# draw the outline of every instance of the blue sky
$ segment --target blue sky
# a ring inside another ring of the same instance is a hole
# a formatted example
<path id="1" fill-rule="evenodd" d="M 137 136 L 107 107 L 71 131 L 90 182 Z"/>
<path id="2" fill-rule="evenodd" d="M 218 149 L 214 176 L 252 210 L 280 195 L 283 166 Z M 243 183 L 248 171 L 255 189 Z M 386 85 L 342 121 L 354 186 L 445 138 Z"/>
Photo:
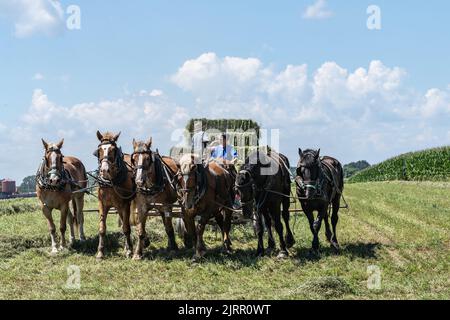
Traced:
<path id="1" fill-rule="evenodd" d="M 450 143 L 450 44 L 449 1 L 339 1 L 335 0 L 275 1 L 79 1 L 19 0 L 0 0 L 0 146 L 28 159 L 20 167 L 1 159 L 0 177 L 7 176 L 19 180 L 35 170 L 41 154 L 40 136 L 50 140 L 66 137 L 66 152 L 78 155 L 91 167 L 96 163 L 90 154 L 96 145 L 95 129 L 123 130 L 124 148 L 135 134 L 140 139 L 154 134 L 161 151 L 167 152 L 171 144 L 166 138 L 190 116 L 253 116 L 265 127 L 280 129 L 281 149 L 295 164 L 297 147 L 319 147 L 345 162 L 362 159 L 377 162 L 401 152 Z M 81 30 L 67 30 L 65 9 L 72 4 L 81 8 Z M 366 9 L 372 3 L 381 8 L 382 30 L 368 30 Z M 87 121 L 79 112 L 91 113 L 94 118 L 108 108 L 120 118 L 123 112 L 128 113 L 123 121 Z M 321 9 L 326 17 L 305 17 L 306 9 L 322 1 Z M 148 121 L 131 128 L 134 121 L 143 119 L 143 113 Z M 17 30 L 21 25 L 27 27 L 25 34 Z M 369 75 L 354 72 L 363 67 Z M 200 74 L 206 70 L 216 70 L 212 73 Z"/>

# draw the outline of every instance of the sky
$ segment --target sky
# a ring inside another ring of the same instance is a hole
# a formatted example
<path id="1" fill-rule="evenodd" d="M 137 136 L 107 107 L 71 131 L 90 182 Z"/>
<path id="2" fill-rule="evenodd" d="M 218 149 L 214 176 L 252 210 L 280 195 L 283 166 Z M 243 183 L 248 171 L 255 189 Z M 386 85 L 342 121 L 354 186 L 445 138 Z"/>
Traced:
<path id="1" fill-rule="evenodd" d="M 317 0 L 289 1 L 238 1 L 174 0 L 170 1 L 14 0 L 0 0 L 0 151 L 0 178 L 10 178 L 20 181 L 27 175 L 34 174 L 43 155 L 42 138 L 53 143 L 65 138 L 63 153 L 80 157 L 90 171 L 98 165 L 92 153 L 97 146 L 96 131 L 123 131 L 119 143 L 130 153 L 132 138 L 146 140 L 152 135 L 154 148 L 165 154 L 180 141 L 180 131 L 191 117 L 224 118 L 253 118 L 264 128 L 279 130 L 279 148 L 295 165 L 298 148 L 321 148 L 322 154 L 332 155 L 344 163 L 365 159 L 373 164 L 404 152 L 450 144 L 450 1 Z M 379 9 L 380 29 L 369 29 L 367 24 L 373 12 L 366 12 L 371 4 Z M 73 6 L 79 9 L 80 15 L 74 15 Z"/>

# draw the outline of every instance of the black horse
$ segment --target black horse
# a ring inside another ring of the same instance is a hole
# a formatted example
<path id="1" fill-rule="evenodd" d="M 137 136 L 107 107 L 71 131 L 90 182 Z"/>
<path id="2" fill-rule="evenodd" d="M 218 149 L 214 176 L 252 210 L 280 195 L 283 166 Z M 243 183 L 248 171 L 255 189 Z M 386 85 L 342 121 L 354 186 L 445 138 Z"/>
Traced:
<path id="1" fill-rule="evenodd" d="M 289 160 L 283 155 L 273 151 L 266 153 L 257 150 L 248 157 L 236 177 L 235 188 L 241 199 L 243 214 L 246 218 L 251 218 L 254 211 L 255 223 L 254 223 L 258 239 L 258 243 L 257 256 L 264 256 L 263 233 L 264 235 L 263 216 L 268 233 L 269 238 L 268 245 L 269 249 L 274 249 L 276 245 L 273 236 L 271 226 L 272 228 L 272 221 L 279 236 L 281 250 L 278 256 L 280 258 L 287 257 L 288 253 L 287 249 L 293 246 L 295 242 L 289 223 L 290 190 L 291 184 L 289 173 Z M 281 220 L 282 215 L 287 231 L 285 240 L 283 236 L 283 226 Z M 281 205 L 283 205 L 283 209 L 281 214 Z"/>
<path id="2" fill-rule="evenodd" d="M 297 195 L 300 201 L 302 208 L 308 219 L 313 237 L 312 247 L 314 252 L 318 252 L 319 246 L 319 240 L 318 236 L 321 226 L 322 220 L 325 220 L 326 234 L 327 239 L 336 250 L 339 250 L 339 245 L 336 233 L 336 227 L 339 219 L 338 214 L 340 206 L 340 201 L 344 186 L 343 168 L 339 161 L 331 157 L 320 157 L 320 149 L 316 151 L 310 149 L 303 151 L 299 148 L 299 153 L 300 159 L 298 163 L 296 180 L 297 190 Z M 332 206 L 331 222 L 333 231 L 331 233 L 328 217 Z M 318 211 L 318 215 L 315 221 L 313 211 Z"/>

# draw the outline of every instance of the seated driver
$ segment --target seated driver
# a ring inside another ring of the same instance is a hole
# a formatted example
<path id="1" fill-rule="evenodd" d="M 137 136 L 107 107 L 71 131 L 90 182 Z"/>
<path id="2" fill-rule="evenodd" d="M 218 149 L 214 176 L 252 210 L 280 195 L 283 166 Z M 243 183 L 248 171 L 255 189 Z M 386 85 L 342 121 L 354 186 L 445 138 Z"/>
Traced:
<path id="1" fill-rule="evenodd" d="M 222 162 L 222 164 L 227 165 L 233 165 L 236 163 L 238 155 L 237 152 L 232 145 L 227 144 L 227 141 L 228 135 L 224 133 L 224 134 L 221 135 L 221 143 L 212 149 L 211 154 L 211 158 L 214 159 L 218 160 L 218 162 Z"/>

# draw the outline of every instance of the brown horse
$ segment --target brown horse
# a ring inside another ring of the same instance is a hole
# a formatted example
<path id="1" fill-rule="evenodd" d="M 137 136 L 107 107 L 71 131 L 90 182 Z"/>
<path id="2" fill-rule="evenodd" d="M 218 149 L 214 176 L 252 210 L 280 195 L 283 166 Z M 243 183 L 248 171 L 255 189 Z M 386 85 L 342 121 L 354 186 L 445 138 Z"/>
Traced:
<path id="1" fill-rule="evenodd" d="M 232 211 L 231 207 L 233 203 L 233 188 L 234 182 L 232 176 L 224 169 L 220 165 L 213 161 L 204 166 L 197 156 L 190 154 L 185 154 L 180 160 L 180 176 L 178 180 L 181 187 L 181 194 L 180 194 L 185 211 L 184 218 L 185 227 L 190 241 L 186 241 L 188 248 L 193 239 L 196 243 L 196 253 L 193 259 L 199 259 L 205 255 L 206 247 L 203 238 L 203 234 L 206 226 L 210 219 L 214 217 L 222 232 L 223 242 L 225 252 L 231 252 L 231 242 L 229 233 L 231 228 Z M 200 219 L 197 228 L 195 226 L 195 217 L 200 215 Z"/>
<path id="2" fill-rule="evenodd" d="M 56 230 L 52 215 L 53 208 L 61 211 L 60 221 L 60 231 L 61 235 L 60 244 L 60 249 L 64 249 L 66 245 L 65 233 L 66 229 L 66 221 L 69 220 L 70 234 L 70 246 L 75 239 L 74 222 L 78 229 L 80 240 L 84 241 L 85 239 L 83 224 L 84 224 L 83 208 L 84 204 L 84 193 L 73 193 L 74 191 L 86 188 L 87 184 L 87 178 L 85 168 L 81 161 L 76 158 L 62 155 L 61 150 L 64 140 L 56 144 L 46 142 L 42 139 L 45 150 L 45 155 L 36 176 L 36 188 L 37 196 L 40 202 L 43 213 L 47 220 L 51 237 L 52 247 L 52 255 L 58 252 L 56 241 Z M 72 202 L 73 210 L 73 216 L 70 210 L 70 202 Z"/>
<path id="3" fill-rule="evenodd" d="M 339 251 L 339 244 L 337 239 L 336 228 L 339 219 L 338 214 L 340 207 L 340 202 L 344 186 L 344 178 L 342 166 L 338 160 L 327 156 L 320 158 L 320 149 L 317 151 L 308 149 L 303 151 L 299 148 L 299 154 L 300 158 L 297 167 L 297 175 L 296 180 L 297 190 L 297 194 L 303 210 L 308 220 L 313 237 L 312 247 L 313 252 L 317 253 L 319 249 L 319 240 L 318 236 L 321 226 L 322 220 L 324 220 L 326 229 L 326 236 L 332 247 Z M 332 208 L 331 218 L 332 228 L 332 232 L 328 221 L 330 208 Z M 315 221 L 313 211 L 317 211 L 318 215 Z"/>
<path id="4" fill-rule="evenodd" d="M 136 208 L 138 216 L 138 230 L 139 240 L 134 253 L 133 259 L 138 260 L 142 258 L 143 250 L 146 237 L 145 227 L 147 218 L 147 212 L 152 209 L 156 209 L 160 214 L 162 218 L 168 238 L 168 251 L 178 250 L 172 223 L 172 206 L 178 199 L 174 178 L 179 169 L 175 160 L 169 157 L 161 157 L 158 153 L 151 150 L 152 142 L 151 137 L 148 142 L 137 141 L 133 140 L 133 153 L 131 159 L 135 175 L 136 190 L 137 194 L 133 204 Z"/>
<path id="5" fill-rule="evenodd" d="M 108 132 L 103 135 L 97 130 L 97 137 L 100 143 L 94 155 L 98 157 L 99 167 L 99 174 L 98 178 L 99 184 L 99 188 L 98 192 L 100 221 L 99 228 L 99 242 L 97 255 L 97 259 L 102 259 L 104 256 L 104 251 L 106 231 L 106 221 L 109 210 L 114 207 L 117 211 L 122 222 L 122 230 L 126 238 L 125 245 L 125 253 L 126 257 L 131 257 L 132 251 L 130 216 L 130 205 L 135 195 L 135 189 L 131 164 L 131 156 L 122 153 L 121 149 L 117 145 L 117 141 L 120 135 Z"/>

